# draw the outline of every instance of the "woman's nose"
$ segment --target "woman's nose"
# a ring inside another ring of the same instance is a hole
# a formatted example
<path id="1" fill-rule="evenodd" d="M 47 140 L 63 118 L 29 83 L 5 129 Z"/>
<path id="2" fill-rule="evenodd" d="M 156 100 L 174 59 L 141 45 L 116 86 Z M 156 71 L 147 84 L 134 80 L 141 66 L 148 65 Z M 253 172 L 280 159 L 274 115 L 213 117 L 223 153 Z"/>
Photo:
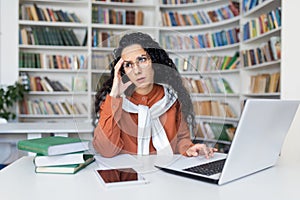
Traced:
<path id="1" fill-rule="evenodd" d="M 133 69 L 134 74 L 140 74 L 141 72 L 141 68 L 136 64 L 134 65 L 132 71 Z"/>

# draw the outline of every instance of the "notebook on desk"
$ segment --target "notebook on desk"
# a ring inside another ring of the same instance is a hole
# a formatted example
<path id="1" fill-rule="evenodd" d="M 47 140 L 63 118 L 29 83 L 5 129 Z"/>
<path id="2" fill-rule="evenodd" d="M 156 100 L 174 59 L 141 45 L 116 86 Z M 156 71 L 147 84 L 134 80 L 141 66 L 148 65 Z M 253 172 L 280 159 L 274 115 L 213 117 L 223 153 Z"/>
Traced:
<path id="1" fill-rule="evenodd" d="M 164 171 L 179 175 L 188 177 L 221 185 L 240 178 L 273 166 L 276 162 L 279 156 L 283 142 L 296 113 L 300 101 L 277 100 L 265 99 L 249 99 L 246 102 L 242 113 L 228 154 L 216 153 L 212 159 L 206 159 L 202 156 L 190 158 L 182 156 L 179 158 L 174 159 L 170 162 L 162 164 L 156 163 L 156 166 Z M 218 173 L 211 169 L 216 161 L 220 169 Z M 207 171 L 207 175 L 202 175 L 203 171 Z"/>

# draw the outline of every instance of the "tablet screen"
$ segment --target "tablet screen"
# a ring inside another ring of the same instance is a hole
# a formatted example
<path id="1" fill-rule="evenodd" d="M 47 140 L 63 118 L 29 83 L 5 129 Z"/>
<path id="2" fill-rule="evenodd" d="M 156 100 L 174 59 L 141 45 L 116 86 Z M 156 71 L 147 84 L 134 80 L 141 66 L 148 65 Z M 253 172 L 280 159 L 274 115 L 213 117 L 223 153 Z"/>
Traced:
<path id="1" fill-rule="evenodd" d="M 106 186 L 111 185 L 120 185 L 136 183 L 145 183 L 147 182 L 145 178 L 132 168 L 123 168 L 119 169 L 114 169 L 96 170 L 97 175 L 99 175 L 99 176 Z"/>

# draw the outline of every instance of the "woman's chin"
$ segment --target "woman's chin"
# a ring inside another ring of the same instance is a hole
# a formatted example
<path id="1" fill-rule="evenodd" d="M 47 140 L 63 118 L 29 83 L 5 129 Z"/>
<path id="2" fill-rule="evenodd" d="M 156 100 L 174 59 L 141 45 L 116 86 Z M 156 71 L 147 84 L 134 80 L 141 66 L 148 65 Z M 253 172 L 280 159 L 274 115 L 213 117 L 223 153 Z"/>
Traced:
<path id="1" fill-rule="evenodd" d="M 138 83 L 134 84 L 136 85 L 136 90 L 144 90 L 145 91 L 152 90 L 153 86 L 153 83 Z"/>

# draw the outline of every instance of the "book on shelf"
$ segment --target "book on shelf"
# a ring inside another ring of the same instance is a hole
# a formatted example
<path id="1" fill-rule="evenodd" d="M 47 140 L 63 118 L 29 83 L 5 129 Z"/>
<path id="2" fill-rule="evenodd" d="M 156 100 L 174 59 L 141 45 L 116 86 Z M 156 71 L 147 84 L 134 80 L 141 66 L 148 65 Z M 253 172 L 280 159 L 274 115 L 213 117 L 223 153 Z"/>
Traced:
<path id="1" fill-rule="evenodd" d="M 254 38 L 260 35 L 272 30 L 277 29 L 280 27 L 281 27 L 281 7 L 277 7 L 277 8 L 266 13 L 262 13 L 261 15 L 256 18 L 250 20 L 246 22 L 243 26 L 243 37 L 244 41 L 249 39 Z"/>
<path id="2" fill-rule="evenodd" d="M 232 141 L 233 139 L 236 128 L 233 124 L 227 124 L 211 122 L 200 122 L 199 125 L 204 139 L 213 139 L 221 141 Z"/>
<path id="3" fill-rule="evenodd" d="M 67 12 L 60 9 L 59 10 L 55 10 L 51 8 L 38 6 L 35 2 L 33 5 L 29 5 L 25 4 L 21 5 L 21 10 L 20 8 L 21 13 L 20 16 L 22 20 L 44 21 L 48 21 L 48 22 L 52 21 L 57 22 L 55 21 L 68 22 L 77 22 L 77 23 L 81 22 L 80 18 L 78 17 L 76 13 L 72 12 L 72 13 Z"/>
<path id="4" fill-rule="evenodd" d="M 254 75 L 253 74 L 250 78 L 250 92 L 253 93 L 272 93 L 279 92 L 280 74 L 280 72 L 276 72 L 271 74 L 266 73 Z"/>
<path id="5" fill-rule="evenodd" d="M 220 7 L 212 10 L 204 10 L 185 12 L 169 11 L 165 12 L 161 12 L 162 22 L 163 22 L 163 26 L 178 26 L 195 25 L 199 25 L 212 23 L 221 21 L 233 18 L 239 15 L 239 4 L 237 1 L 236 3 L 230 2 L 230 4 L 225 6 Z"/>
<path id="6" fill-rule="evenodd" d="M 206 101 L 193 101 L 193 108 L 196 115 L 210 116 L 219 117 L 226 117 L 235 118 L 236 116 L 236 115 L 231 106 L 231 105 L 225 102 L 221 102 L 216 100 L 208 100 Z"/>
<path id="7" fill-rule="evenodd" d="M 139 10 L 137 12 L 136 10 L 135 25 L 140 26 L 144 24 L 144 15 L 143 11 Z"/>
<path id="8" fill-rule="evenodd" d="M 78 172 L 80 170 L 84 168 L 93 162 L 94 162 L 95 159 L 94 156 L 92 156 L 87 159 L 86 159 L 84 163 L 76 164 L 61 165 L 53 166 L 45 166 L 35 167 L 35 172 L 38 173 L 47 173 L 64 174 L 74 174 Z"/>
<path id="9" fill-rule="evenodd" d="M 82 76 L 76 76 L 72 77 L 72 87 L 73 91 L 87 91 L 87 82 L 86 77 Z"/>
<path id="10" fill-rule="evenodd" d="M 49 166 L 68 165 L 79 164 L 84 163 L 89 159 L 93 157 L 94 155 L 87 152 L 83 152 L 77 153 L 71 153 L 59 155 L 53 155 L 49 156 L 41 155 L 36 155 L 33 160 L 34 164 L 36 167 Z"/>
<path id="11" fill-rule="evenodd" d="M 39 100 L 32 100 L 28 99 L 28 100 L 24 99 L 20 104 L 20 112 L 21 114 L 32 115 L 53 115 L 51 114 L 60 115 L 73 115 L 87 114 L 87 106 L 80 102 L 71 104 L 66 100 L 63 102 L 54 102 Z"/>
<path id="12" fill-rule="evenodd" d="M 56 136 L 50 136 L 48 137 L 36 138 L 34 139 L 20 140 L 17 145 L 18 149 L 21 150 L 35 153 L 43 155 L 57 155 L 70 153 L 84 151 L 89 149 L 89 141 L 87 140 L 83 140 L 79 138 L 68 137 Z"/>
<path id="13" fill-rule="evenodd" d="M 204 34 L 200 34 L 187 36 L 183 35 L 177 36 L 179 35 L 161 35 L 160 40 L 163 48 L 170 49 L 180 49 L 184 50 L 193 49 L 210 48 L 214 48 L 224 46 L 231 45 L 235 44 L 239 42 L 239 33 L 240 31 L 238 27 L 234 28 L 232 28 L 215 32 L 208 32 Z M 197 38 L 203 38 L 203 46 L 195 45 L 195 39 L 197 35 Z"/>

